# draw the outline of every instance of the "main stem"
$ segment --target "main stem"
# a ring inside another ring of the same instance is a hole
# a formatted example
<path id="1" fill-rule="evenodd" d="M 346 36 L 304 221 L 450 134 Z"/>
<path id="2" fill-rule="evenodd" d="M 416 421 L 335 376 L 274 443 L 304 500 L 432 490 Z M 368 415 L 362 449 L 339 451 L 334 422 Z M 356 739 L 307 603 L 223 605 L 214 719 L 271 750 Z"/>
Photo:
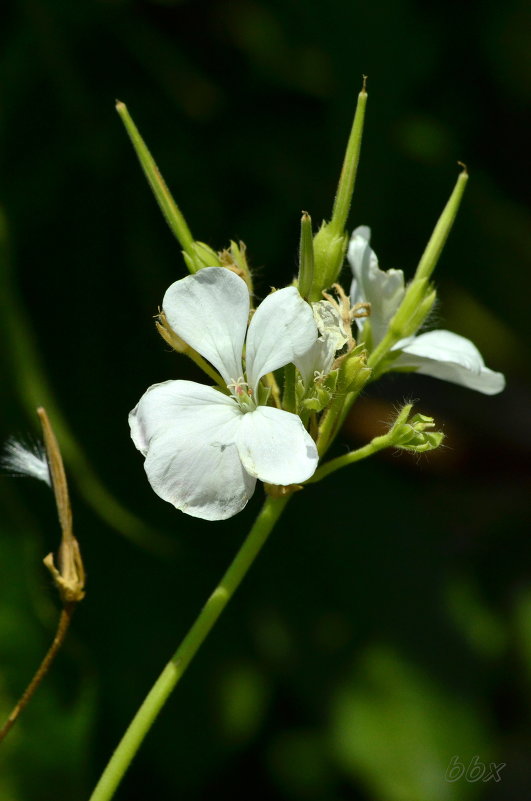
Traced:
<path id="1" fill-rule="evenodd" d="M 254 561 L 291 496 L 287 495 L 279 498 L 268 497 L 259 515 L 236 556 L 210 597 L 179 647 L 154 684 L 129 726 L 106 767 L 89 801 L 109 801 L 113 796 L 115 791 L 148 732 L 166 701 Z"/>

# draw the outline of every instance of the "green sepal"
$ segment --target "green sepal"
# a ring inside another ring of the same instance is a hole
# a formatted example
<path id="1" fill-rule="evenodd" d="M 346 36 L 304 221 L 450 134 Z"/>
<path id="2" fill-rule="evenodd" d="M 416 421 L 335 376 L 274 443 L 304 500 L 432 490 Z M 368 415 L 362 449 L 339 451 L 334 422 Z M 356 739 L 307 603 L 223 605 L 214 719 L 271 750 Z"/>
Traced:
<path id="1" fill-rule="evenodd" d="M 306 389 L 302 380 L 303 379 L 299 377 L 296 382 L 295 389 L 295 393 L 297 404 L 300 405 L 304 398 L 306 393 Z"/>
<path id="2" fill-rule="evenodd" d="M 314 276 L 310 298 L 310 302 L 316 302 L 322 298 L 322 292 L 336 282 L 342 267 L 348 243 L 348 235 L 342 232 L 338 234 L 336 229 L 331 223 L 323 222 L 313 241 L 314 255 Z"/>
<path id="3" fill-rule="evenodd" d="M 339 374 L 337 383 L 340 391 L 344 393 L 358 392 L 369 379 L 372 371 L 367 365 L 367 352 L 361 344 L 345 356 L 339 368 Z"/>
<path id="4" fill-rule="evenodd" d="M 198 272 L 201 268 L 216 266 L 222 266 L 218 255 L 214 250 L 204 243 L 195 241 L 191 245 L 189 252 L 183 252 L 183 258 L 191 274 Z"/>
<path id="5" fill-rule="evenodd" d="M 339 375 L 339 370 L 335 369 L 330 372 L 325 378 L 324 385 L 329 392 L 334 393 L 337 391 L 337 387 Z"/>
<path id="6" fill-rule="evenodd" d="M 266 386 L 260 382 L 258 382 L 257 397 L 256 401 L 258 405 L 263 405 L 263 406 L 267 405 L 271 392 L 271 388 Z"/>
<path id="7" fill-rule="evenodd" d="M 333 396 L 333 392 L 327 389 L 324 384 L 315 383 L 311 391 L 311 396 L 303 399 L 300 403 L 300 407 L 304 409 L 316 412 L 320 412 L 328 406 Z"/>
<path id="8" fill-rule="evenodd" d="M 316 396 L 319 401 L 321 405 L 321 408 L 325 408 L 329 403 L 332 398 L 332 393 L 326 388 L 322 385 L 316 384 L 315 387 Z"/>
<path id="9" fill-rule="evenodd" d="M 224 250 L 219 255 L 220 264 L 225 267 L 236 268 L 234 271 L 242 277 L 247 284 L 250 294 L 253 295 L 253 284 L 251 272 L 247 261 L 245 244 L 241 241 L 238 243 L 231 239 L 229 248 Z"/>
<path id="10" fill-rule="evenodd" d="M 312 398 L 307 398 L 303 400 L 301 406 L 305 409 L 310 411 L 319 412 L 323 409 L 326 404 L 322 404 L 318 397 L 314 397 Z"/>

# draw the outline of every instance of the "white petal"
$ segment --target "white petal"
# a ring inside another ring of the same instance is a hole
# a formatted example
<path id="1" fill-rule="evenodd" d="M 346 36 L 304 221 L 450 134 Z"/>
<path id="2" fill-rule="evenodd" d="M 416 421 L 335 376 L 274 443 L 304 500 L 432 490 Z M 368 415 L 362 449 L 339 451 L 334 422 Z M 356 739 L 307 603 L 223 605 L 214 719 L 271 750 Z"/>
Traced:
<path id="1" fill-rule="evenodd" d="M 339 312 L 335 306 L 327 300 L 323 300 L 312 304 L 312 309 L 319 333 L 330 342 L 330 346 L 334 348 L 334 352 L 342 349 L 344 345 L 348 342 L 349 337 Z"/>
<path id="2" fill-rule="evenodd" d="M 220 373 L 227 384 L 243 375 L 241 359 L 250 306 L 248 289 L 246 283 L 232 271 L 218 267 L 208 267 L 200 270 L 195 274 L 175 282 L 166 291 L 163 302 L 163 309 L 171 327 L 182 339 L 211 363 Z"/>
<path id="3" fill-rule="evenodd" d="M 325 334 L 317 339 L 310 349 L 303 355 L 299 357 L 294 361 L 301 374 L 306 389 L 313 383 L 316 372 L 326 375 L 330 372 L 335 357 L 337 340 L 334 335 Z"/>
<path id="4" fill-rule="evenodd" d="M 351 287 L 351 301 L 353 305 L 360 302 L 371 302 L 370 322 L 374 345 L 378 344 L 386 333 L 389 322 L 395 313 L 403 298 L 405 290 L 404 285 L 404 276 L 401 270 L 392 269 L 385 271 L 379 270 L 378 261 L 376 255 L 369 245 L 370 235 L 370 229 L 363 225 L 354 230 L 348 247 L 348 257 L 354 277 Z M 358 328 L 362 330 L 365 319 L 357 319 Z"/>
<path id="5" fill-rule="evenodd" d="M 255 392 L 258 381 L 265 374 L 293 362 L 310 348 L 317 338 L 318 333 L 310 306 L 303 300 L 295 287 L 287 287 L 271 294 L 260 304 L 251 321 L 247 338 L 246 355 L 247 375 L 249 384 Z"/>
<path id="6" fill-rule="evenodd" d="M 320 335 L 310 349 L 296 359 L 295 363 L 301 374 L 306 388 L 313 382 L 315 371 L 326 375 L 330 372 L 336 352 L 341 350 L 349 339 L 338 311 L 329 301 L 324 300 L 312 304 L 313 315 Z"/>
<path id="7" fill-rule="evenodd" d="M 317 449 L 314 442 L 304 427 L 298 416 L 272 407 L 261 406 L 255 411 L 244 415 L 238 434 L 238 448 L 243 465 L 249 473 L 266 482 L 279 485 L 287 485 L 304 481 L 314 474 L 318 461 Z"/>
<path id="8" fill-rule="evenodd" d="M 227 519 L 243 509 L 254 490 L 256 480 L 249 475 L 242 465 L 236 444 L 239 427 L 244 416 L 235 402 L 212 388 L 186 381 L 169 381 L 150 387 L 130 415 L 131 433 L 136 446 L 146 455 L 145 469 L 152 488 L 159 496 L 187 514 L 209 520 Z"/>
<path id="9" fill-rule="evenodd" d="M 393 363 L 393 367 L 416 367 L 418 372 L 461 385 L 491 395 L 501 392 L 505 386 L 504 375 L 487 368 L 479 351 L 468 339 L 446 330 L 436 330 L 413 337 L 405 347 L 402 343 L 402 354 Z"/>
<path id="10" fill-rule="evenodd" d="M 215 420 L 217 414 L 225 415 L 223 411 L 217 411 L 224 407 L 233 414 L 240 414 L 238 407 L 231 398 L 210 387 L 193 382 L 180 380 L 170 380 L 149 386 L 137 405 L 128 415 L 132 438 L 136 447 L 146 456 L 151 438 L 168 429 L 178 419 L 180 425 L 193 425 L 196 411 L 199 407 L 216 407 L 209 412 Z"/>

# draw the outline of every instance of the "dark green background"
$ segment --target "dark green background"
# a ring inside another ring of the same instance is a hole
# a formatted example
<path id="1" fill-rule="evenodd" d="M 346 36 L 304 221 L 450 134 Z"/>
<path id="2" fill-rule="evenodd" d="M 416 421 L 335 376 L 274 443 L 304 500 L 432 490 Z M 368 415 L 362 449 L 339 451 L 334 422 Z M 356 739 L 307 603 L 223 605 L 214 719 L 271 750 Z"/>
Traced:
<path id="1" fill-rule="evenodd" d="M 508 389 L 492 398 L 424 377 L 388 377 L 365 392 L 339 440 L 338 452 L 380 433 L 398 402 L 419 398 L 418 409 L 434 416 L 447 433 L 446 448 L 422 458 L 385 453 L 297 496 L 239 593 L 153 730 L 116 798 L 348 801 L 457 801 L 471 797 L 515 801 L 531 795 L 531 556 L 526 532 L 525 455 L 529 445 L 529 384 L 525 374 L 529 309 L 529 103 L 531 86 L 529 5 L 522 0 L 457 3 L 312 1 L 166 2 L 23 0 L 10 4 L 0 37 L 2 261 L 1 437 L 37 430 L 33 408 L 43 401 L 59 427 L 67 457 L 76 525 L 88 572 L 88 592 L 55 668 L 0 751 L 1 801 L 69 801 L 86 799 L 124 727 L 233 555 L 260 505 L 261 488 L 242 514 L 222 524 L 187 519 L 152 493 L 128 434 L 127 413 L 149 384 L 177 376 L 203 380 L 157 338 L 152 319 L 169 283 L 185 274 L 179 251 L 151 196 L 114 108 L 115 97 L 126 102 L 198 239 L 220 249 L 232 238 L 246 241 L 259 295 L 290 280 L 296 268 L 299 212 L 307 208 L 316 223 L 328 216 L 362 73 L 369 75 L 369 107 L 352 224 L 370 224 L 382 268 L 401 267 L 409 277 L 456 178 L 458 158 L 468 163 L 471 179 L 460 215 L 436 274 L 441 297 L 436 323 L 475 340 L 490 367 L 507 373 Z M 0 707 L 6 715 L 52 637 L 58 604 L 40 559 L 59 542 L 52 500 L 45 487 L 4 477 L 0 481 Z M 454 756 L 507 763 L 500 782 L 445 781 L 448 762 Z M 122 505 L 144 522 L 145 530 L 97 495 L 91 471 Z"/>

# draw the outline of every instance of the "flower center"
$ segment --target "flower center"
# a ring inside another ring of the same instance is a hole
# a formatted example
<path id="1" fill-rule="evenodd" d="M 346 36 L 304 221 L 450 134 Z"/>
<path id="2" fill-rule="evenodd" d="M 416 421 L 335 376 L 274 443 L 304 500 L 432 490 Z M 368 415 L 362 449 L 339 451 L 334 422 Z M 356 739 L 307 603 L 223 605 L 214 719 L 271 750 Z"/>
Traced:
<path id="1" fill-rule="evenodd" d="M 253 390 L 249 387 L 248 383 L 244 380 L 244 376 L 240 376 L 239 378 L 231 380 L 227 387 L 240 407 L 243 413 L 254 411 L 256 408 L 256 403 L 253 397 Z"/>

